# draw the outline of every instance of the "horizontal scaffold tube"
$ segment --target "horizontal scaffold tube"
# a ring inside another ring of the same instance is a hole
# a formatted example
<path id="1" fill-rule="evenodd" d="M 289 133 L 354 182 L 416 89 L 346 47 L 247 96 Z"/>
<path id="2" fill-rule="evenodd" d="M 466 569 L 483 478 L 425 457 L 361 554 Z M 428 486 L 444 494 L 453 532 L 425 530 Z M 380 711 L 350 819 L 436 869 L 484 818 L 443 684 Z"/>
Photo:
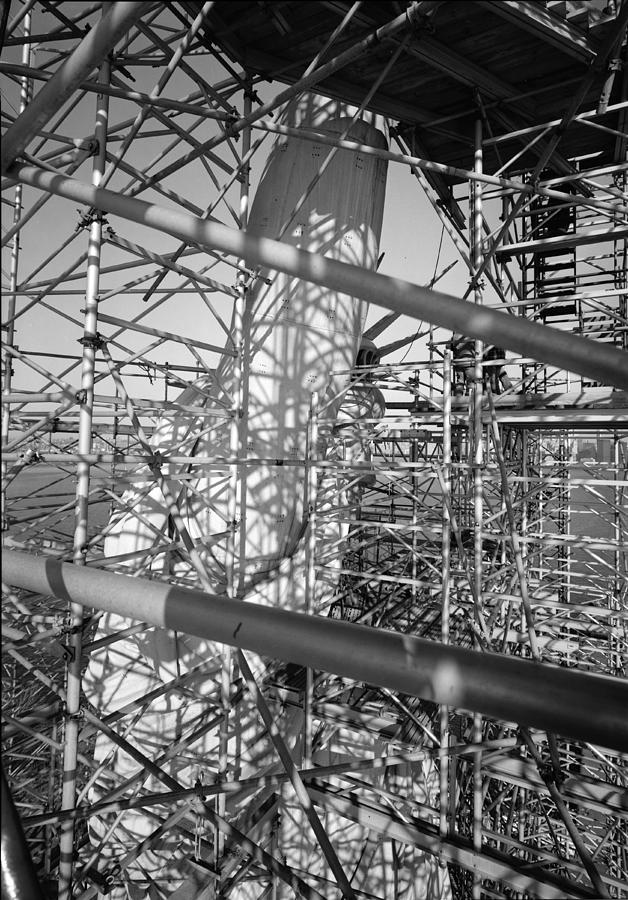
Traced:
<path id="1" fill-rule="evenodd" d="M 476 711 L 503 721 L 513 722 L 617 750 L 628 751 L 628 681 L 490 653 L 483 653 L 371 627 L 249 603 L 178 586 L 64 563 L 52 558 L 5 550 L 3 554 L 3 583 L 77 603 L 306 666 L 455 707 Z"/>
<path id="2" fill-rule="evenodd" d="M 259 237 L 176 210 L 128 197 L 32 166 L 15 164 L 7 174 L 20 182 L 152 228 L 209 251 L 216 249 L 245 259 L 246 265 L 267 267 L 432 324 L 521 354 L 615 387 L 628 389 L 628 353 L 614 347 L 481 306 L 417 285 L 299 249 L 272 239 Z"/>

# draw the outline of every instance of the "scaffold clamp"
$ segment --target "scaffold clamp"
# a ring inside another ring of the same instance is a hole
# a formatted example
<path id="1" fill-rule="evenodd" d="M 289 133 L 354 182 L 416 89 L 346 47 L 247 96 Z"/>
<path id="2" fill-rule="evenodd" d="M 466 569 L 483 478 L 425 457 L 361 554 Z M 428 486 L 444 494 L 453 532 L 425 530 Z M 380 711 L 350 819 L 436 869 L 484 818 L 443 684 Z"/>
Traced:
<path id="1" fill-rule="evenodd" d="M 102 335 L 97 332 L 90 334 L 86 334 L 77 340 L 83 347 L 95 350 L 99 350 L 104 346 L 106 342 Z"/>

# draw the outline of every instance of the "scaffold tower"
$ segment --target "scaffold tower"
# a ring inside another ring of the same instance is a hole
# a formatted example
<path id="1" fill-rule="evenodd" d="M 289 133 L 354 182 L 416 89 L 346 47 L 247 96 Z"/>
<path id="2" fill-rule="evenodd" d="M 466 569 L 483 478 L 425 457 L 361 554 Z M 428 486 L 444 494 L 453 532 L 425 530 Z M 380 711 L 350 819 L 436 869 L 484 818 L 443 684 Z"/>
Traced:
<path id="1" fill-rule="evenodd" d="M 628 580 L 626 478 L 628 467 L 628 0 L 275 0 L 15 1 L 2 3 L 2 534 L 2 896 L 10 900 L 288 900 L 455 900 L 628 897 Z"/>

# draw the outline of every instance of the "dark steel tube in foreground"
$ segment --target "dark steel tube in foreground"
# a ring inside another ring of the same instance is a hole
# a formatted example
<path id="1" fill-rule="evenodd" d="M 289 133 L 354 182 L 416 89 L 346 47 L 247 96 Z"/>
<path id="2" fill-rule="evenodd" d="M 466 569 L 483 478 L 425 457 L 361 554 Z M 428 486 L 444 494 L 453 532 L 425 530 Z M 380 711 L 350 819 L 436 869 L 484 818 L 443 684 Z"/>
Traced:
<path id="1" fill-rule="evenodd" d="M 3 583 L 112 612 L 280 659 L 457 707 L 480 712 L 503 721 L 513 722 L 628 752 L 628 681 L 490 653 L 481 653 L 384 630 L 267 607 L 145 579 L 77 566 L 6 549 L 3 554 Z"/>
<path id="2" fill-rule="evenodd" d="M 0 856 L 1 892 L 2 900 L 44 900 L 44 895 L 37 877 L 20 821 L 19 815 L 14 805 L 3 768 L 1 770 L 1 847 Z"/>
<path id="3" fill-rule="evenodd" d="M 628 389 L 628 353 L 606 344 L 577 336 L 515 316 L 484 307 L 404 281 L 302 250 L 275 240 L 259 237 L 175 210 L 128 197 L 32 166 L 14 164 L 8 173 L 10 177 L 32 186 L 150 227 L 207 250 L 220 250 L 245 260 L 247 265 L 267 267 L 330 289 L 360 298 L 385 308 L 516 352 L 619 388 Z"/>

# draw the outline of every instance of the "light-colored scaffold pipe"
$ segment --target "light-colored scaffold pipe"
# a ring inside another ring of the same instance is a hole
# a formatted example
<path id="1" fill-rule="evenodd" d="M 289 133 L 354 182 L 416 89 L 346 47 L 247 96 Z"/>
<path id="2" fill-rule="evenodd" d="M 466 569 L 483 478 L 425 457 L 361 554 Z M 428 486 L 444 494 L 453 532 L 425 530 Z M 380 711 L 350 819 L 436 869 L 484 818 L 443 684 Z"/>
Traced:
<path id="1" fill-rule="evenodd" d="M 155 581 L 62 563 L 55 559 L 8 550 L 3 551 L 3 583 L 85 605 L 317 669 L 455 707 L 480 712 L 503 721 L 517 723 L 622 751 L 628 751 L 628 681 L 495 654 L 478 652 L 366 626 L 264 606 Z"/>
<path id="2" fill-rule="evenodd" d="M 502 347 L 615 387 L 628 389 L 628 354 L 607 344 L 597 342 L 485 307 L 481 308 L 449 295 L 302 250 L 275 240 L 255 236 L 172 209 L 125 196 L 32 166 L 16 164 L 6 173 L 14 179 L 65 198 L 114 214 L 165 233 L 209 251 L 217 249 L 245 259 L 248 265 L 268 267 L 322 286 L 360 298 L 393 311 Z"/>

